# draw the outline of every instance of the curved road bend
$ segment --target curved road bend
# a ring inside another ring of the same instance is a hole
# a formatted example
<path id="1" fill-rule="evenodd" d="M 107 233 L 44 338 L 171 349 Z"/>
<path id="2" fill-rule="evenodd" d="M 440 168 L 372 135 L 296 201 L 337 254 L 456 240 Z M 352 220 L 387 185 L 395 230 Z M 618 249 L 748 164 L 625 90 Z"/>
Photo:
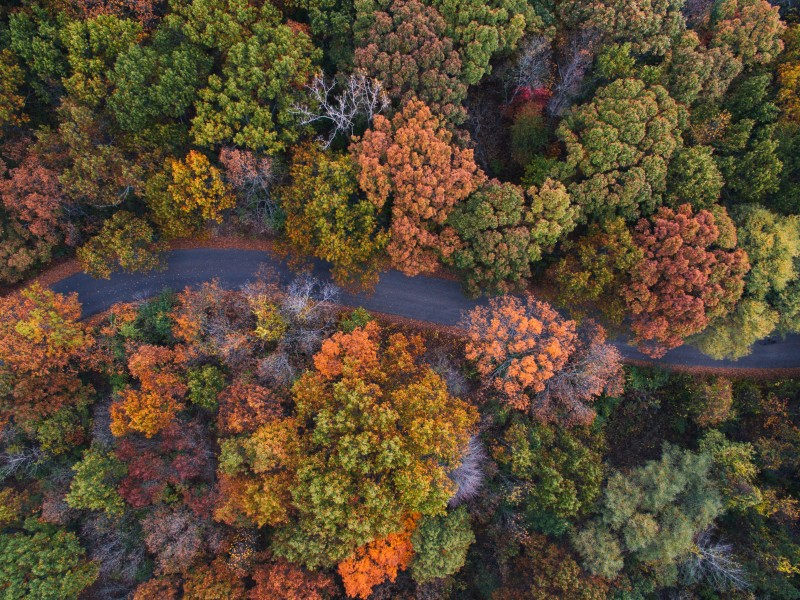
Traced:
<path id="1" fill-rule="evenodd" d="M 85 317 L 107 310 L 115 303 L 146 299 L 165 289 L 181 290 L 187 286 L 195 287 L 216 277 L 225 288 L 238 288 L 251 279 L 262 264 L 273 267 L 283 282 L 288 283 L 295 275 L 285 264 L 266 252 L 253 250 L 219 249 L 173 250 L 167 254 L 167 269 L 160 272 L 141 274 L 114 273 L 110 280 L 96 280 L 84 274 L 71 275 L 50 287 L 58 293 L 77 292 Z M 470 300 L 464 296 L 459 283 L 425 276 L 409 277 L 393 270 L 382 274 L 379 283 L 370 295 L 342 293 L 341 303 L 350 306 L 362 306 L 369 310 L 445 325 L 455 325 L 463 312 L 486 300 Z M 800 368 L 800 335 L 792 335 L 769 344 L 757 343 L 752 354 L 737 361 L 715 360 L 703 355 L 694 347 L 682 346 L 671 351 L 655 362 L 622 341 L 614 342 L 625 359 L 646 361 L 679 366 L 754 369 Z M 317 262 L 312 273 L 321 279 L 329 279 L 328 268 Z"/>

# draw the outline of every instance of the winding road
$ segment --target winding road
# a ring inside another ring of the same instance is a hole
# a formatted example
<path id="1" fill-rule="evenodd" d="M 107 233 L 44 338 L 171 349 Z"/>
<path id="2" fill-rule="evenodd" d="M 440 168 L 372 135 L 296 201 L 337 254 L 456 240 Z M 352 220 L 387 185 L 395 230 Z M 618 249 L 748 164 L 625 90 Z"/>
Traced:
<path id="1" fill-rule="evenodd" d="M 72 275 L 52 285 L 53 290 L 60 293 L 76 292 L 82 304 L 84 317 L 103 312 L 116 303 L 145 299 L 167 288 L 179 290 L 187 286 L 194 287 L 216 278 L 225 288 L 236 289 L 252 279 L 261 265 L 266 264 L 274 269 L 285 284 L 297 275 L 286 265 L 266 251 L 200 248 L 169 251 L 166 258 L 167 267 L 164 271 L 141 274 L 114 273 L 110 280 L 98 280 L 84 274 Z M 394 270 L 381 274 L 380 282 L 371 294 L 351 294 L 344 291 L 340 299 L 341 304 L 443 325 L 455 325 L 463 312 L 486 300 L 471 300 L 464 296 L 459 283 L 425 276 L 409 277 Z M 749 356 L 733 361 L 711 359 L 689 345 L 676 348 L 657 361 L 650 359 L 622 341 L 614 342 L 626 360 L 651 362 L 672 366 L 735 369 L 800 369 L 800 335 L 791 335 L 773 342 L 757 344 Z M 329 272 L 323 264 L 316 262 L 312 274 L 321 279 L 329 279 Z"/>

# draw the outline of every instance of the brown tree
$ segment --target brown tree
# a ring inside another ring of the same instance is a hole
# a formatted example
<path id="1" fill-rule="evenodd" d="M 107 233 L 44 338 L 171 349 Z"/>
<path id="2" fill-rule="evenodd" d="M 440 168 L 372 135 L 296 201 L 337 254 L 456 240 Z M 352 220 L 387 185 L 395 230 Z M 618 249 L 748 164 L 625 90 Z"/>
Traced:
<path id="1" fill-rule="evenodd" d="M 219 399 L 219 411 L 217 417 L 217 424 L 219 433 L 226 436 L 253 433 L 260 425 L 280 417 L 281 411 L 280 403 L 270 389 L 254 384 L 237 381 L 221 392 Z"/>
<path id="2" fill-rule="evenodd" d="M 472 150 L 462 149 L 453 144 L 453 135 L 422 101 L 412 98 L 391 121 L 380 115 L 376 116 L 372 127 L 354 147 L 354 156 L 359 169 L 358 182 L 368 198 L 378 209 L 391 212 L 389 254 L 395 267 L 410 275 L 433 271 L 442 257 L 450 256 L 458 245 L 455 231 L 445 223 L 454 206 L 475 190 L 483 175 L 474 163 Z"/>
<path id="3" fill-rule="evenodd" d="M 690 205 L 686 204 L 675 210 L 663 207 L 650 220 L 642 219 L 637 225 L 634 238 L 644 255 L 632 272 L 631 281 L 622 291 L 630 314 L 636 342 L 644 352 L 655 357 L 661 356 L 668 350 L 682 344 L 685 338 L 703 330 L 711 320 L 728 314 L 734 307 L 744 289 L 743 279 L 749 268 L 748 257 L 742 249 L 725 250 L 716 245 L 720 234 L 713 215 L 708 211 L 702 210 L 694 214 Z"/>

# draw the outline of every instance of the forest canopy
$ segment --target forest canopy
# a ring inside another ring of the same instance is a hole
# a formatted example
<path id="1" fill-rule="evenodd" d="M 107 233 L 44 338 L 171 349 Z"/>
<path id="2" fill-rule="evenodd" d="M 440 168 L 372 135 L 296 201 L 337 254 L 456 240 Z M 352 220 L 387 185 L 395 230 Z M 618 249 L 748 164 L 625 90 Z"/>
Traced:
<path id="1" fill-rule="evenodd" d="M 797 379 L 747 380 L 731 371 L 687 374 L 623 364 L 617 341 L 626 340 L 654 359 L 686 343 L 713 359 L 738 359 L 780 336 L 800 334 L 800 7 L 792 0 L 13 0 L 0 6 L 0 593 L 3 598 L 204 599 L 460 598 L 697 599 L 800 598 Z M 288 283 L 261 272 L 238 290 L 213 281 L 116 306 L 90 320 L 83 319 L 80 297 L 55 293 L 35 277 L 54 267 L 104 279 L 165 268 L 169 249 L 211 242 L 267 248 L 297 271 L 324 262 L 334 283 L 301 274 Z M 407 276 L 453 278 L 476 303 L 451 330 L 339 306 L 339 289 L 369 291 L 390 268 Z"/>

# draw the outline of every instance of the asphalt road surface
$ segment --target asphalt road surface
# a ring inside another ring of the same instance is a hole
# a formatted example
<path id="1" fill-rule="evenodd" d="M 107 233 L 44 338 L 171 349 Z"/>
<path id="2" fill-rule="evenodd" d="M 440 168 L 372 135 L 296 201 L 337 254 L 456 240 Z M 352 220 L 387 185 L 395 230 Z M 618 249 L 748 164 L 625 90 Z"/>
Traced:
<path id="1" fill-rule="evenodd" d="M 235 289 L 252 279 L 261 265 L 265 264 L 275 269 L 283 283 L 287 283 L 296 276 L 286 265 L 267 252 L 252 250 L 218 249 L 171 250 L 167 255 L 167 268 L 163 271 L 144 274 L 113 274 L 110 280 L 98 280 L 84 274 L 70 276 L 53 285 L 52 290 L 61 293 L 77 292 L 85 317 L 107 310 L 115 303 L 142 300 L 157 294 L 166 288 L 180 290 L 188 286 L 193 287 L 216 278 L 223 287 Z M 421 276 L 408 277 L 394 270 L 382 274 L 378 284 L 371 294 L 342 293 L 340 303 L 350 306 L 362 306 L 369 310 L 445 325 L 455 325 L 463 312 L 486 300 L 468 300 L 457 282 Z M 614 342 L 625 359 L 647 361 L 668 365 L 752 369 L 800 368 L 800 334 L 755 344 L 751 355 L 735 361 L 711 359 L 689 345 L 676 348 L 657 361 L 650 359 L 622 341 Z M 329 272 L 323 264 L 315 263 L 312 274 L 321 279 L 329 279 Z"/>

